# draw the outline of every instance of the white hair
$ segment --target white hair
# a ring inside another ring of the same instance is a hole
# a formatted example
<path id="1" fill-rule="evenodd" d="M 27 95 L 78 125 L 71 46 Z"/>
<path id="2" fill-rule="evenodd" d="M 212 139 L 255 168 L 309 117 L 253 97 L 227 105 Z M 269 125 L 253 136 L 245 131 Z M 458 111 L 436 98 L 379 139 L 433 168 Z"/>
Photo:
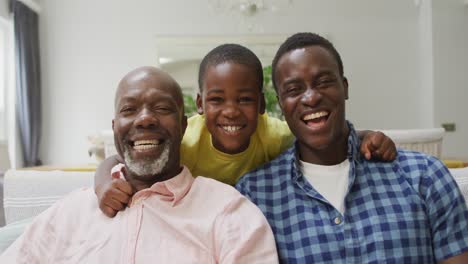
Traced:
<path id="1" fill-rule="evenodd" d="M 129 147 L 128 145 L 125 146 L 124 155 L 126 167 L 131 172 L 138 176 L 142 177 L 147 176 L 152 176 L 161 173 L 167 163 L 169 159 L 169 155 L 171 143 L 168 139 L 164 144 L 164 149 L 160 156 L 155 160 L 151 158 L 145 158 L 139 161 L 136 161 L 131 157 Z"/>

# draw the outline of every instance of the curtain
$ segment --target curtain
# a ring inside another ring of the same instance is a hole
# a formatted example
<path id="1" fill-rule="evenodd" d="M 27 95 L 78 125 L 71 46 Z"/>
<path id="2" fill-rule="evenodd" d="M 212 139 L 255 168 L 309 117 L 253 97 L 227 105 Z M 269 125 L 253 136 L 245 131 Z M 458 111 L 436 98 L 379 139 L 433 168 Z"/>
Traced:
<path id="1" fill-rule="evenodd" d="M 22 154 L 25 167 L 41 165 L 41 162 L 38 157 L 41 128 L 41 90 L 40 67 L 38 20 L 38 14 L 19 1 L 10 0 L 10 9 L 13 14 L 14 24 L 15 46 L 16 84 L 16 108 L 20 140 L 22 148 Z"/>

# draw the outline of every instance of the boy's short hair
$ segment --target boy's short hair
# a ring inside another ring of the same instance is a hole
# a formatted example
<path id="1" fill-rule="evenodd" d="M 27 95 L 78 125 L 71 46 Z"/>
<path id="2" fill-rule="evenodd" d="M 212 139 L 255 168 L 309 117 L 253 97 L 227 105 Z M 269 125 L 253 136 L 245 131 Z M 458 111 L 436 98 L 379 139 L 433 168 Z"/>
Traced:
<path id="1" fill-rule="evenodd" d="M 272 81 L 275 88 L 277 91 L 277 86 L 275 78 L 275 74 L 277 65 L 280 58 L 285 54 L 290 51 L 301 48 L 309 46 L 319 46 L 329 51 L 335 58 L 338 65 L 339 72 L 343 78 L 344 72 L 342 60 L 340 55 L 331 42 L 318 34 L 305 32 L 306 33 L 297 33 L 287 38 L 285 42 L 280 46 L 273 60 L 272 65 Z"/>
<path id="2" fill-rule="evenodd" d="M 245 47 L 241 45 L 237 44 L 223 44 L 218 46 L 212 50 L 205 56 L 200 64 L 199 71 L 198 80 L 199 90 L 201 93 L 203 89 L 203 85 L 206 69 L 211 66 L 215 66 L 223 63 L 230 62 L 243 65 L 249 68 L 256 75 L 258 82 L 258 86 L 261 92 L 262 91 L 263 85 L 263 70 L 262 65 L 259 59 L 252 51 Z"/>

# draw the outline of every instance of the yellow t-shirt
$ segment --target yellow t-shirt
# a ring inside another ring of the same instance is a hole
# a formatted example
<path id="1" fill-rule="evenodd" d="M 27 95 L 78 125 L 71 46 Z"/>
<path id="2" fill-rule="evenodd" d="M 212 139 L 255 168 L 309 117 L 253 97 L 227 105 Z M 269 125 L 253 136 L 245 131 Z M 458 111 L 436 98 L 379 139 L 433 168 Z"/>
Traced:
<path id="1" fill-rule="evenodd" d="M 251 137 L 248 148 L 243 152 L 236 154 L 230 154 L 224 153 L 216 149 L 212 144 L 211 135 L 207 129 L 205 123 L 205 119 L 203 115 L 196 115 L 188 119 L 188 126 L 184 135 L 181 148 L 181 163 L 187 166 L 194 176 L 205 176 L 232 185 L 236 183 L 240 176 L 273 159 L 290 146 L 292 145 L 294 138 L 285 122 L 265 115 L 259 115 L 257 128 L 255 132 Z"/>

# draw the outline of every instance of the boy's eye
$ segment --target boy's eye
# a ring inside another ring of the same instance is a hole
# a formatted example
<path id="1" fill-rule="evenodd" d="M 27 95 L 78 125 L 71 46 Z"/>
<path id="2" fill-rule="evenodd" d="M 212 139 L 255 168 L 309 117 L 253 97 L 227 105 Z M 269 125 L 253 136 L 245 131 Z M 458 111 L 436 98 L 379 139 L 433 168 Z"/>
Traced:
<path id="1" fill-rule="evenodd" d="M 242 103 L 242 102 L 246 103 L 255 101 L 255 99 L 251 97 L 242 97 L 238 100 Z"/>
<path id="2" fill-rule="evenodd" d="M 209 103 L 210 102 L 219 103 L 223 102 L 223 98 L 221 97 L 212 97 L 208 98 Z"/>

